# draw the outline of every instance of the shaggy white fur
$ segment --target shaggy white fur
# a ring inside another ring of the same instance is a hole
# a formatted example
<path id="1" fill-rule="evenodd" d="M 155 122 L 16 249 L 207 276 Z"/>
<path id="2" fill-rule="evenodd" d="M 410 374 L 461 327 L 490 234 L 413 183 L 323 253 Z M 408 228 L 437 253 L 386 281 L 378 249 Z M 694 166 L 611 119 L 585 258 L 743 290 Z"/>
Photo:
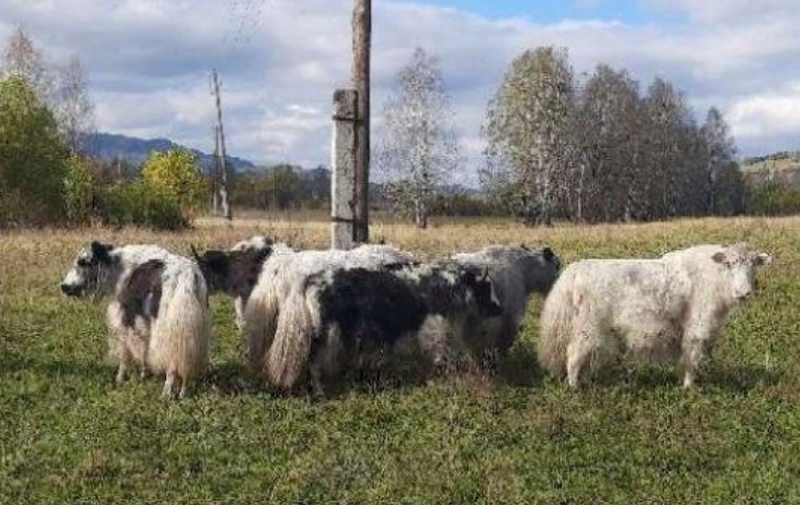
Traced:
<path id="1" fill-rule="evenodd" d="M 111 331 L 110 354 L 118 363 L 117 381 L 121 382 L 125 379 L 130 363 L 136 363 L 143 372 L 147 369 L 166 376 L 163 392 L 164 396 L 172 396 L 175 380 L 181 379 L 180 397 L 185 394 L 188 384 L 205 372 L 209 361 L 211 331 L 205 280 L 195 262 L 175 255 L 160 247 L 151 245 L 128 245 L 116 248 L 96 243 L 79 253 L 72 268 L 66 275 L 62 283 L 62 290 L 69 295 L 101 297 L 111 295 L 113 299 L 107 310 L 107 322 Z M 160 260 L 164 267 L 160 275 L 160 299 L 155 318 L 138 317 L 126 324 L 125 312 L 121 302 L 129 278 L 136 268 L 151 260 Z"/>
<path id="2" fill-rule="evenodd" d="M 258 281 L 252 292 L 244 313 L 244 332 L 247 343 L 249 365 L 254 374 L 283 389 L 289 389 L 296 383 L 302 367 L 293 365 L 297 360 L 307 358 L 309 342 L 302 338 L 293 338 L 301 328 L 318 327 L 319 307 L 313 305 L 315 298 L 306 298 L 306 281 L 311 276 L 333 268 L 356 268 L 376 269 L 385 265 L 411 263 L 414 259 L 413 255 L 390 246 L 382 245 L 363 245 L 351 250 L 326 250 L 302 251 L 271 256 L 265 263 Z"/>
<path id="3" fill-rule="evenodd" d="M 659 360 L 674 361 L 679 358 L 684 369 L 683 385 L 688 388 L 693 385 L 706 348 L 712 345 L 731 309 L 755 290 L 755 271 L 758 266 L 768 264 L 771 260 L 769 255 L 752 250 L 746 243 L 731 246 L 703 245 L 668 253 L 656 260 L 584 260 L 571 264 L 561 275 L 551 291 L 543 308 L 538 352 L 541 365 L 557 376 L 566 376 L 571 386 L 577 386 L 583 369 L 589 363 L 596 369 L 606 358 L 618 354 L 623 347 L 634 356 Z"/>

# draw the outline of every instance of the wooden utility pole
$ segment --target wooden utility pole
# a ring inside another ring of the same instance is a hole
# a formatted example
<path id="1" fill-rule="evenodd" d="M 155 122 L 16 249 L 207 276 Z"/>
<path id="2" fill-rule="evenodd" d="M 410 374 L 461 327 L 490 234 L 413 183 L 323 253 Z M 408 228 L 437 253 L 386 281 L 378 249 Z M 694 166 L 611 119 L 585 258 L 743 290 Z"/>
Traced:
<path id="1" fill-rule="evenodd" d="M 219 185 L 221 169 L 220 164 L 220 153 L 219 130 L 218 124 L 213 127 L 215 139 L 215 145 L 213 157 L 212 192 L 212 212 L 215 216 L 220 214 Z"/>
<path id="2" fill-rule="evenodd" d="M 357 93 L 357 117 L 355 141 L 356 150 L 355 157 L 355 172 L 354 231 L 353 235 L 356 242 L 363 243 L 368 241 L 369 217 L 369 172 L 370 150 L 370 58 L 371 36 L 371 0 L 355 0 L 352 22 L 353 38 L 353 51 L 352 84 Z"/>
<path id="3" fill-rule="evenodd" d="M 219 199 L 222 209 L 222 214 L 228 221 L 232 221 L 232 212 L 229 204 L 228 191 L 228 183 L 226 161 L 226 154 L 225 141 L 222 117 L 221 100 L 218 75 L 216 69 L 212 69 L 213 88 L 213 92 L 215 96 L 217 115 L 216 137 L 220 147 L 217 159 L 219 160 L 219 179 L 218 183 L 219 195 Z"/>

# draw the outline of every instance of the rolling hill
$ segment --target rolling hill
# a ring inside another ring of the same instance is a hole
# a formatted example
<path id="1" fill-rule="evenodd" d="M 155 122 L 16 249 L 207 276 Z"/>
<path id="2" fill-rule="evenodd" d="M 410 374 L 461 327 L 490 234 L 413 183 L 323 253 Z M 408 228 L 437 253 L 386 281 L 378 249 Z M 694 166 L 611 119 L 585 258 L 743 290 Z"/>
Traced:
<path id="1" fill-rule="evenodd" d="M 97 133 L 90 136 L 87 142 L 87 152 L 90 157 L 106 161 L 121 159 L 138 166 L 144 162 L 153 151 L 166 151 L 170 149 L 183 148 L 188 150 L 198 156 L 202 169 L 207 170 L 213 166 L 213 155 L 202 152 L 196 149 L 186 148 L 166 138 L 144 139 L 109 133 Z M 235 171 L 256 170 L 256 165 L 250 161 L 236 157 L 227 156 L 227 160 Z"/>
<path id="2" fill-rule="evenodd" d="M 794 152 L 780 152 L 765 156 L 745 159 L 740 165 L 743 174 L 750 185 L 759 186 L 769 181 L 774 181 L 795 186 L 800 186 L 800 152 L 796 151 Z"/>

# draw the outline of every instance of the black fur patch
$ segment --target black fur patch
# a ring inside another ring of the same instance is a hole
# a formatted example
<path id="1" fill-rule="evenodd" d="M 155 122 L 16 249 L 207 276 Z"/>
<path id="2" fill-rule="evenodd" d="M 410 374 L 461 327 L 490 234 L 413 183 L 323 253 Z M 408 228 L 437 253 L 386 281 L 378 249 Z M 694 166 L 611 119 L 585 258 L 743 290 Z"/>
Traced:
<path id="1" fill-rule="evenodd" d="M 160 260 L 150 260 L 140 265 L 133 270 L 120 294 L 118 300 L 123 310 L 123 324 L 129 327 L 133 326 L 137 317 L 141 317 L 149 321 L 157 318 L 162 292 L 162 276 L 165 266 L 164 262 Z"/>
<path id="2" fill-rule="evenodd" d="M 113 247 L 112 245 L 103 244 L 98 241 L 92 241 L 90 245 L 92 254 L 92 258 L 95 262 L 104 264 L 108 264 L 112 262 L 112 260 L 109 254 Z"/>
<path id="3" fill-rule="evenodd" d="M 419 279 L 419 288 L 428 302 L 431 313 L 447 316 L 457 311 L 467 309 L 470 292 L 481 315 L 491 317 L 500 313 L 501 309 L 492 296 L 492 283 L 484 269 L 479 267 L 466 267 L 448 260 L 435 262 L 430 269 L 420 274 Z M 457 279 L 454 284 L 452 277 Z"/>
<path id="4" fill-rule="evenodd" d="M 336 271 L 331 282 L 322 287 L 320 295 L 321 315 L 323 326 L 328 327 L 333 324 L 338 324 L 341 330 L 342 344 L 346 350 L 362 350 L 367 347 L 390 345 L 407 332 L 418 330 L 428 313 L 428 304 L 409 282 L 388 271 L 376 271 L 359 268 Z M 319 277 L 311 282 L 324 282 Z"/>
<path id="5" fill-rule="evenodd" d="M 232 296 L 240 296 L 247 298 L 256 284 L 259 275 L 264 262 L 272 252 L 272 247 L 262 249 L 250 249 L 231 251 L 208 250 L 201 256 L 197 256 L 197 261 L 206 280 L 209 292 L 224 292 Z"/>

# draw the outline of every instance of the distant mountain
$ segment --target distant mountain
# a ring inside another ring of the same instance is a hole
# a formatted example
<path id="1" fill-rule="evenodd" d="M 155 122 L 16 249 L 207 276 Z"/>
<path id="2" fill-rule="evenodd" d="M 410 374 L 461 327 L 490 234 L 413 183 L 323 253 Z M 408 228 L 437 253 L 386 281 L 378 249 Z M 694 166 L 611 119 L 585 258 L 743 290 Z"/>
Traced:
<path id="1" fill-rule="evenodd" d="M 144 139 L 115 134 L 97 133 L 90 136 L 87 142 L 87 153 L 90 157 L 106 161 L 110 161 L 119 158 L 137 166 L 142 164 L 152 152 L 157 151 L 163 152 L 171 149 L 184 148 L 195 154 L 198 158 L 202 169 L 207 172 L 214 165 L 213 155 L 202 152 L 198 150 L 184 147 L 168 139 L 161 138 L 153 139 Z M 250 161 L 235 157 L 227 156 L 227 161 L 235 171 L 256 170 L 256 165 Z"/>

